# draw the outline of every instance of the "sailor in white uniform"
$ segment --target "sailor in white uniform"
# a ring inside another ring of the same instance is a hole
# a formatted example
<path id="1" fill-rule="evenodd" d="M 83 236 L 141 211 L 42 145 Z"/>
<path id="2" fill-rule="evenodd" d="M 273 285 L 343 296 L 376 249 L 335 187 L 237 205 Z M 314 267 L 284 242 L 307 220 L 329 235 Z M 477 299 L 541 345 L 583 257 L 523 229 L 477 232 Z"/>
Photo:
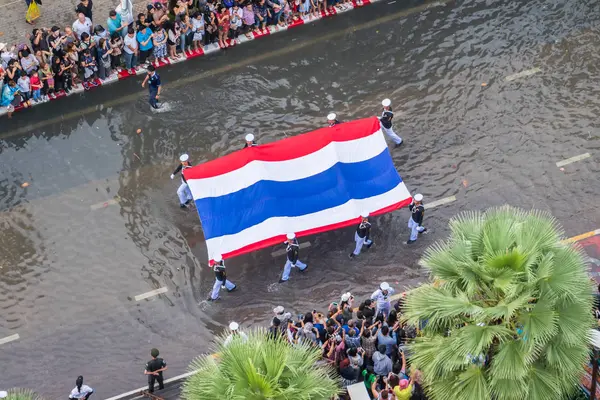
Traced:
<path id="1" fill-rule="evenodd" d="M 210 296 L 207 301 L 213 301 L 218 299 L 219 295 L 220 289 L 227 289 L 228 292 L 231 292 L 237 288 L 235 284 L 228 280 L 225 266 L 221 254 L 216 254 L 213 259 L 213 270 L 215 273 L 215 282 Z"/>
<path id="2" fill-rule="evenodd" d="M 287 241 L 283 243 L 286 245 L 286 255 L 287 257 L 282 276 L 279 282 L 282 283 L 288 281 L 291 271 L 291 267 L 297 267 L 302 273 L 306 270 L 308 266 L 300 261 L 299 260 L 299 244 L 296 238 L 295 233 L 287 233 Z"/>
<path id="3" fill-rule="evenodd" d="M 368 219 L 369 213 L 364 211 L 361 215 L 361 221 L 357 227 L 355 234 L 355 240 L 356 244 L 355 249 L 349 256 L 351 259 L 359 255 L 361 251 L 363 246 L 370 248 L 374 242 L 370 238 L 370 233 L 371 225 Z"/>
<path id="4" fill-rule="evenodd" d="M 256 146 L 257 145 L 254 135 L 250 133 L 245 136 L 245 143 L 244 148 Z"/>
<path id="5" fill-rule="evenodd" d="M 383 132 L 390 137 L 397 147 L 401 145 L 403 141 L 394 131 L 392 125 L 392 120 L 394 116 L 391 105 L 391 99 L 384 99 L 382 102 L 383 109 L 382 114 L 380 118 L 380 125 Z"/>
<path id="6" fill-rule="evenodd" d="M 191 164 L 188 154 L 184 154 L 180 156 L 180 164 L 169 177 L 173 180 L 178 173 L 181 172 L 181 184 L 177 190 L 177 194 L 179 198 L 181 208 L 186 208 L 189 203 L 193 200 L 192 194 L 182 171 L 187 168 L 191 168 Z"/>
<path id="7" fill-rule="evenodd" d="M 371 296 L 371 300 L 376 300 L 376 311 L 375 316 L 379 315 L 379 313 L 383 313 L 385 319 L 391 310 L 390 297 L 394 292 L 394 288 L 393 290 L 386 281 L 380 284 L 379 289 L 374 292 Z"/>
<path id="8" fill-rule="evenodd" d="M 423 198 L 423 194 L 416 194 L 413 199 L 413 202 L 409 206 L 409 210 L 411 211 L 411 215 L 408 221 L 408 227 L 411 231 L 409 239 L 406 244 L 412 244 L 417 240 L 418 234 L 428 231 L 422 225 L 424 214 L 425 209 L 422 203 Z"/>
<path id="9" fill-rule="evenodd" d="M 328 113 L 327 119 L 328 127 L 332 127 L 336 125 L 341 123 L 338 119 L 337 121 L 337 117 L 335 113 L 330 113 L 329 115 Z"/>

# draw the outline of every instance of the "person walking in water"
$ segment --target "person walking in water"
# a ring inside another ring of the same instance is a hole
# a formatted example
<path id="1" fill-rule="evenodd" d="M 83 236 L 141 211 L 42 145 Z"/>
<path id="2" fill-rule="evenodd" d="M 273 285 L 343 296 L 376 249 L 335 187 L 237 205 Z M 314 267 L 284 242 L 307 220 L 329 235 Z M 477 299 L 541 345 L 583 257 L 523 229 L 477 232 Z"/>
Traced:
<path id="1" fill-rule="evenodd" d="M 83 384 L 83 376 L 78 376 L 76 380 L 76 386 L 71 392 L 68 399 L 81 399 L 88 400 L 90 396 L 95 392 L 91 387 Z"/>
<path id="2" fill-rule="evenodd" d="M 306 270 L 308 266 L 300 261 L 299 260 L 299 244 L 296 238 L 295 233 L 287 233 L 287 241 L 283 243 L 286 245 L 286 251 L 287 259 L 285 264 L 282 276 L 279 282 L 282 283 L 288 281 L 291 271 L 291 267 L 297 267 L 302 273 Z"/>
<path id="3" fill-rule="evenodd" d="M 159 349 L 153 348 L 150 353 L 152 358 L 149 362 L 147 362 L 145 367 L 144 374 L 148 376 L 148 392 L 153 394 L 154 390 L 155 381 L 158 382 L 159 390 L 164 389 L 163 376 L 163 371 L 167 371 L 167 364 L 163 359 L 159 357 Z"/>
<path id="4" fill-rule="evenodd" d="M 360 254 L 363 246 L 370 248 L 374 242 L 370 238 L 370 233 L 371 225 L 368 220 L 369 214 L 368 212 L 363 212 L 361 215 L 361 221 L 357 227 L 355 234 L 355 241 L 356 243 L 355 250 L 348 256 L 352 259 Z"/>
<path id="5" fill-rule="evenodd" d="M 142 83 L 142 87 L 145 87 L 145 84 L 148 83 L 149 95 L 149 103 L 152 108 L 156 109 L 160 108 L 158 101 L 161 91 L 161 81 L 159 75 L 155 72 L 155 68 L 152 64 L 147 67 L 147 75 Z"/>
<path id="6" fill-rule="evenodd" d="M 380 125 L 383 132 L 389 137 L 390 137 L 395 144 L 396 147 L 399 147 L 403 142 L 402 138 L 397 135 L 394 131 L 392 127 L 392 120 L 394 116 L 391 105 L 391 99 L 384 99 L 382 102 L 383 109 L 382 114 L 380 118 Z"/>
<path id="7" fill-rule="evenodd" d="M 423 198 L 423 194 L 416 194 L 413 199 L 413 202 L 409 206 L 409 210 L 411 211 L 411 215 L 408 221 L 408 228 L 411 230 L 409 239 L 406 244 L 412 244 L 417 240 L 418 234 L 428 231 L 422 225 L 424 214 L 425 209 L 422 203 Z"/>
<path id="8" fill-rule="evenodd" d="M 219 298 L 219 294 L 221 289 L 225 289 L 229 292 L 234 291 L 238 286 L 227 279 L 227 274 L 222 255 L 218 254 L 213 257 L 213 270 L 215 273 L 215 282 L 211 294 L 208 299 L 208 301 L 214 301 Z"/>
<path id="9" fill-rule="evenodd" d="M 181 184 L 177 190 L 177 194 L 179 199 L 181 208 L 186 208 L 193 199 L 192 194 L 190 190 L 184 175 L 183 170 L 192 166 L 188 154 L 182 154 L 180 157 L 180 164 L 169 177 L 173 180 L 177 174 L 181 172 Z"/>

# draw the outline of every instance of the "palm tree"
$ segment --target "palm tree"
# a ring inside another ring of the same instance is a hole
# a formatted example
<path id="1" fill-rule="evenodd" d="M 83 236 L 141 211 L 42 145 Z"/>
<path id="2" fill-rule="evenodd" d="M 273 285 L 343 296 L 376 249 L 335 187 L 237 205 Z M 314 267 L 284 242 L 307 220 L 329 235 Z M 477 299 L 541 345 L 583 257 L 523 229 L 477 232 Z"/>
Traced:
<path id="1" fill-rule="evenodd" d="M 186 400 L 217 399 L 240 400 L 285 399 L 306 400 L 328 400 L 339 392 L 338 380 L 332 367 L 319 361 L 321 353 L 320 349 L 306 344 L 290 345 L 285 339 L 268 337 L 264 330 L 260 329 L 249 332 L 247 341 L 239 339 L 231 341 L 227 346 L 223 346 L 224 336 L 217 340 L 217 358 L 209 355 L 199 357 L 191 363 L 190 370 L 198 372 L 190 376 L 185 383 L 181 397 Z"/>
<path id="2" fill-rule="evenodd" d="M 32 391 L 27 389 L 18 389 L 14 388 L 16 389 L 11 389 L 7 391 L 7 396 L 2 400 L 42 400 L 42 398 Z"/>
<path id="3" fill-rule="evenodd" d="M 555 400 L 565 398 L 575 390 L 589 356 L 588 331 L 593 325 L 592 312 L 592 286 L 580 248 L 560 242 L 563 234 L 555 219 L 545 212 L 527 212 L 506 206 L 482 212 L 468 212 L 452 219 L 449 224 L 451 233 L 447 241 L 435 244 L 426 251 L 422 263 L 431 273 L 434 283 L 424 285 L 412 291 L 406 298 L 405 317 L 411 323 L 424 325 L 420 337 L 410 348 L 412 366 L 422 370 L 426 389 L 432 399 L 483 400 Z"/>

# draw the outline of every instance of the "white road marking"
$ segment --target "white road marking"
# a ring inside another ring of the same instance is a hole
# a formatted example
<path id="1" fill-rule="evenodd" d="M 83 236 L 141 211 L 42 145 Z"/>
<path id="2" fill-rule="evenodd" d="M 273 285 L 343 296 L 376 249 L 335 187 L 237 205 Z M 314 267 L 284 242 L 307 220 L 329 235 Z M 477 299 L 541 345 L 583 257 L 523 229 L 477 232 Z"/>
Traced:
<path id="1" fill-rule="evenodd" d="M 278 250 L 272 253 L 271 254 L 272 257 L 276 257 L 287 254 L 285 249 L 280 249 L 282 250 Z M 311 243 L 309 242 L 302 242 L 304 243 L 300 243 L 299 246 L 300 249 L 307 248 L 311 246 Z"/>
<path id="2" fill-rule="evenodd" d="M 90 208 L 92 210 L 96 210 L 107 207 L 111 205 L 117 205 L 118 203 L 119 202 L 115 199 L 111 199 L 106 201 L 91 205 Z"/>
<path id="3" fill-rule="evenodd" d="M 557 162 L 556 161 L 556 166 L 558 167 L 562 167 L 569 164 L 591 157 L 590 153 L 586 153 L 576 156 Z"/>
<path id="4" fill-rule="evenodd" d="M 8 336 L 4 338 L 0 338 L 0 345 L 8 343 L 20 339 L 20 338 L 19 334 L 13 334 L 15 335 Z"/>
<path id="5" fill-rule="evenodd" d="M 389 5 L 396 3 L 396 0 L 390 2 L 388 2 L 388 6 Z"/>
<path id="6" fill-rule="evenodd" d="M 434 201 L 430 203 L 424 203 L 425 209 L 430 209 L 443 205 L 456 201 L 456 197 L 454 196 L 450 196 L 445 198 L 444 198 Z"/>
<path id="7" fill-rule="evenodd" d="M 169 288 L 165 287 L 160 287 L 162 288 L 157 289 L 135 296 L 135 301 L 139 301 L 167 292 Z"/>
<path id="8" fill-rule="evenodd" d="M 530 76 L 542 71 L 541 70 L 540 68 L 534 67 L 536 68 L 534 68 L 517 73 L 505 77 L 505 81 L 509 82 L 517 79 Z"/>

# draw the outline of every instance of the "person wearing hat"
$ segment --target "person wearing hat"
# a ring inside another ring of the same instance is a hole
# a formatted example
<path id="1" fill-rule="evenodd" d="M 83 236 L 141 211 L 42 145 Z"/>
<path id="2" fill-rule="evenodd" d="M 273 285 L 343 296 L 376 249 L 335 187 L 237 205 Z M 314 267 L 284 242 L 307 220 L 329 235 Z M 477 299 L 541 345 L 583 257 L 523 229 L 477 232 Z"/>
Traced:
<path id="1" fill-rule="evenodd" d="M 392 125 L 393 113 L 390 99 L 384 99 L 382 102 L 383 109 L 382 114 L 380 118 L 380 124 L 382 131 L 392 139 L 397 147 L 402 146 L 403 141 L 393 130 Z"/>
<path id="2" fill-rule="evenodd" d="M 188 154 L 182 154 L 180 157 L 180 163 L 171 175 L 170 178 L 173 180 L 178 173 L 181 172 L 181 184 L 177 190 L 177 194 L 179 198 L 181 208 L 186 208 L 189 203 L 194 199 L 188 185 L 185 177 L 183 173 L 183 169 L 191 168 L 192 164 L 189 160 Z"/>
<path id="3" fill-rule="evenodd" d="M 227 279 L 226 269 L 221 254 L 214 255 L 212 268 L 215 273 L 215 282 L 210 296 L 207 301 L 214 301 L 218 299 L 219 295 L 220 289 L 227 289 L 228 292 L 231 292 L 238 287 L 233 283 Z"/>
<path id="4" fill-rule="evenodd" d="M 375 292 L 370 296 L 371 300 L 376 300 L 376 316 L 382 313 L 385 319 L 388 316 L 391 308 L 390 301 L 390 297 L 394 292 L 394 291 L 387 282 L 383 282 Z"/>
<path id="5" fill-rule="evenodd" d="M 151 354 L 152 360 L 146 363 L 144 374 L 148 376 L 148 383 L 149 385 L 148 390 L 149 394 L 154 392 L 154 386 L 155 380 L 159 385 L 159 390 L 164 389 L 163 376 L 163 371 L 167 371 L 167 364 L 163 359 L 159 357 L 159 350 L 155 348 L 151 349 Z"/>
<path id="6" fill-rule="evenodd" d="M 286 245 L 286 249 L 287 257 L 282 276 L 279 282 L 282 283 L 288 281 L 292 267 L 296 267 L 302 272 L 306 270 L 308 266 L 300 261 L 298 260 L 299 254 L 299 244 L 296 237 L 295 233 L 287 233 L 287 241 L 283 243 Z"/>
<path id="7" fill-rule="evenodd" d="M 238 339 L 245 343 L 248 339 L 248 337 L 245 333 L 240 331 L 239 328 L 239 324 L 235 322 L 231 322 L 229 325 L 229 328 L 231 332 L 226 338 L 223 343 L 225 347 L 229 345 L 233 340 L 238 340 Z"/>
<path id="8" fill-rule="evenodd" d="M 328 127 L 332 127 L 336 125 L 341 123 L 338 119 L 337 121 L 337 117 L 335 113 L 330 113 L 329 115 L 328 113 L 327 119 Z"/>
<path id="9" fill-rule="evenodd" d="M 256 146 L 255 136 L 252 134 L 250 133 L 245 136 L 245 143 L 244 148 Z"/>
<path id="10" fill-rule="evenodd" d="M 363 212 L 361 215 L 361 221 L 357 227 L 355 234 L 355 241 L 356 245 L 354 251 L 348 255 L 350 259 L 352 259 L 360 254 L 363 246 L 370 248 L 373 243 L 369 238 L 370 234 L 371 225 L 368 220 L 369 214 L 368 212 Z"/>
<path id="11" fill-rule="evenodd" d="M 427 229 L 424 227 L 422 225 L 424 213 L 424 207 L 422 203 L 423 198 L 423 194 L 416 194 L 413 199 L 413 201 L 409 206 L 409 210 L 411 211 L 411 215 L 408 221 L 408 227 L 411 231 L 409 239 L 406 244 L 414 243 L 418 238 L 418 234 L 425 232 Z"/>

